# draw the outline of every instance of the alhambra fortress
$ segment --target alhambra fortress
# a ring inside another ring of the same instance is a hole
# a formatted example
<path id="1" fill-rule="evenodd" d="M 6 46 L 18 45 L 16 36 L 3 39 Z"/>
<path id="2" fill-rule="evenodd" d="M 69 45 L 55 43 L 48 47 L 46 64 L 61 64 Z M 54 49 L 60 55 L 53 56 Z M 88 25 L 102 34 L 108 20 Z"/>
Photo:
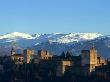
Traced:
<path id="1" fill-rule="evenodd" d="M 27 63 L 28 64 L 33 62 L 35 64 L 40 64 L 42 67 L 42 65 L 45 66 L 52 66 L 55 70 L 56 76 L 60 77 L 64 75 L 65 71 L 69 70 L 73 70 L 76 74 L 80 74 L 81 76 L 81 74 L 87 76 L 94 72 L 95 72 L 98 67 L 103 66 L 107 64 L 107 60 L 103 58 L 99 55 L 97 53 L 97 49 L 96 51 L 95 47 L 91 47 L 91 49 L 89 50 L 82 50 L 80 55 L 78 56 L 74 56 L 71 52 L 71 51 L 64 52 L 59 56 L 51 54 L 49 51 L 44 50 L 40 50 L 37 52 L 37 56 L 34 51 L 35 50 L 27 49 L 23 50 L 23 52 L 22 53 L 18 53 L 17 54 L 16 49 L 12 48 L 11 53 L 11 57 L 10 55 L 11 60 L 13 60 L 14 61 L 16 65 L 21 65 L 25 63 Z"/>

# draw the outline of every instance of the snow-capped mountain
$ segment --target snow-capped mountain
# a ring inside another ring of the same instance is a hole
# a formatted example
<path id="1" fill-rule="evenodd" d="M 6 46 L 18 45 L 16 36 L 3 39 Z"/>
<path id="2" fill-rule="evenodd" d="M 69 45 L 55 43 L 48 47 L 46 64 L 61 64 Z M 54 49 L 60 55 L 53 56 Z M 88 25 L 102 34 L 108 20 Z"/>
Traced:
<path id="1" fill-rule="evenodd" d="M 0 35 L 0 40 L 5 40 L 7 42 L 11 42 L 16 41 L 14 42 L 22 40 L 28 40 L 32 41 L 32 40 L 36 41 L 35 45 L 41 43 L 49 41 L 52 42 L 65 43 L 76 42 L 88 40 L 92 40 L 97 38 L 103 36 L 102 34 L 94 33 L 76 33 L 62 34 L 58 33 L 46 34 L 29 34 L 17 32 L 12 32 L 14 33 L 9 33 L 4 35 Z"/>
<path id="2" fill-rule="evenodd" d="M 57 40 L 57 42 L 64 43 L 76 42 L 88 40 L 93 40 L 104 35 L 96 33 L 71 33 L 69 34 L 68 34 L 64 36 L 63 36 Z"/>
<path id="3" fill-rule="evenodd" d="M 110 57 L 110 35 L 105 35 L 98 33 L 75 33 L 63 34 L 59 33 L 43 34 L 37 34 L 39 33 L 34 34 L 30 34 L 17 32 L 12 32 L 14 33 L 9 33 L 4 35 L 0 35 L 0 53 L 5 54 L 3 53 L 7 53 L 5 55 L 10 53 L 10 48 L 11 50 L 12 46 L 15 46 L 24 48 L 28 47 L 36 50 L 36 51 L 40 49 L 44 49 L 48 50 L 57 55 L 60 55 L 62 51 L 65 51 L 70 50 L 74 53 L 76 53 L 80 54 L 80 51 L 83 49 L 87 49 L 94 45 L 95 45 L 99 53 L 100 54 L 104 57 Z"/>
<path id="4" fill-rule="evenodd" d="M 8 33 L 4 35 L 0 35 L 0 39 L 14 39 L 21 38 L 28 39 L 32 39 L 34 38 L 30 35 L 25 33 L 16 32 L 12 32 L 14 33 Z"/>

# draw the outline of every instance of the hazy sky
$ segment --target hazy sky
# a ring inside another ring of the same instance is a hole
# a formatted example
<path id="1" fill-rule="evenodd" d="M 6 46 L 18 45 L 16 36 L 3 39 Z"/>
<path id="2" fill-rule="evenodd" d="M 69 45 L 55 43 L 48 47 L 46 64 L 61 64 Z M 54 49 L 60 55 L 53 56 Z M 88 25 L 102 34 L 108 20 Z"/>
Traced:
<path id="1" fill-rule="evenodd" d="M 3 34 L 16 31 L 20 32 L 33 33 L 49 33 L 58 32 L 62 33 L 79 32 L 97 32 L 106 34 L 110 34 L 110 0 L 0 0 L 0 34 Z"/>

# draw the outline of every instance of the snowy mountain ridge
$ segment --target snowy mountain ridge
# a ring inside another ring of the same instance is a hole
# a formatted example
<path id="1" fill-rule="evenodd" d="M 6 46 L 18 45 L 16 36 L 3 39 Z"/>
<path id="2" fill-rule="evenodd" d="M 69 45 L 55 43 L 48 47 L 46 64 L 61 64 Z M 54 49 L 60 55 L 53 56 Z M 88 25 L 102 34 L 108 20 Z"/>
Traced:
<path id="1" fill-rule="evenodd" d="M 0 35 L 0 40 L 5 39 L 7 43 L 8 42 L 16 41 L 21 39 L 25 39 L 29 40 L 27 39 L 36 40 L 36 43 L 41 42 L 41 43 L 44 42 L 48 41 L 52 42 L 65 43 L 76 42 L 88 40 L 92 40 L 102 36 L 104 36 L 104 35 L 97 33 L 76 33 L 62 34 L 58 33 L 46 34 L 31 34 L 16 32 L 12 32 L 14 33 L 9 33 L 4 35 Z"/>
<path id="2" fill-rule="evenodd" d="M 32 39 L 34 38 L 30 35 L 25 33 L 16 32 L 12 32 L 14 33 L 8 33 L 4 35 L 0 35 L 0 39 L 10 39 L 23 38 L 28 39 Z"/>

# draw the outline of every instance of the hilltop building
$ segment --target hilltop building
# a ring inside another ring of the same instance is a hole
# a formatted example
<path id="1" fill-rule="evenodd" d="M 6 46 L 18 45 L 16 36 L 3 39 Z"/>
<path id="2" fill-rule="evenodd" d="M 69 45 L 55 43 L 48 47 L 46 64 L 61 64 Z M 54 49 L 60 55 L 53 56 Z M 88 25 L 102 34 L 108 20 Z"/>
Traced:
<path id="1" fill-rule="evenodd" d="M 65 73 L 65 71 L 70 70 L 73 72 L 82 75 L 80 74 L 85 75 L 89 75 L 96 70 L 97 67 L 102 66 L 107 64 L 107 61 L 103 58 L 98 55 L 97 54 L 97 49 L 96 51 L 95 47 L 93 47 L 89 50 L 82 50 L 80 55 L 78 56 L 74 56 L 71 51 L 64 52 L 59 56 L 52 55 L 49 51 L 45 50 L 39 50 L 37 55 L 33 55 L 35 54 L 33 50 L 27 49 L 26 48 L 23 52 L 23 56 L 22 54 L 16 54 L 15 50 L 13 49 L 12 48 L 11 55 L 12 60 L 14 60 L 16 64 L 28 63 L 32 62 L 33 59 L 34 63 L 39 64 L 42 68 L 43 66 L 46 67 L 44 66 L 48 67 L 45 69 L 49 68 L 53 68 L 57 76 L 60 77 L 64 75 Z"/>
<path id="2" fill-rule="evenodd" d="M 16 64 L 30 63 L 33 58 L 34 52 L 34 50 L 27 49 L 23 50 L 23 53 L 20 53 L 22 52 L 18 49 L 14 50 L 16 49 L 12 48 L 11 53 L 11 58 L 15 63 Z"/>
<path id="3" fill-rule="evenodd" d="M 26 49 L 24 51 L 24 62 L 26 63 L 30 63 L 33 58 L 34 52 L 34 50 Z"/>
<path id="4" fill-rule="evenodd" d="M 102 66 L 107 64 L 107 61 L 103 58 L 97 55 L 97 49 L 96 51 L 95 47 L 93 47 L 89 50 L 83 50 L 81 51 L 81 55 L 77 56 L 73 56 L 71 52 L 67 51 L 67 53 L 63 52 L 61 56 L 58 56 L 60 57 L 56 59 L 58 59 L 57 62 L 57 71 L 56 72 L 57 76 L 62 76 L 66 70 L 70 69 L 71 68 L 73 72 L 78 74 L 82 75 L 80 74 L 85 75 L 90 75 L 93 71 L 94 73 L 95 69 L 99 66 Z"/>
<path id="5" fill-rule="evenodd" d="M 24 60 L 23 54 L 17 54 L 15 49 L 14 51 L 14 48 L 12 48 L 11 53 L 11 58 L 15 63 L 16 64 L 23 64 L 23 60 Z"/>
<path id="6" fill-rule="evenodd" d="M 62 56 L 58 56 L 57 61 L 57 66 L 56 75 L 60 77 L 63 75 L 64 75 L 65 71 L 72 67 L 76 68 L 74 67 L 80 67 L 80 56 L 72 56 L 74 55 L 70 52 L 72 51 L 66 51 L 68 52 L 64 52 L 60 55 Z"/>
<path id="7" fill-rule="evenodd" d="M 51 53 L 45 50 L 39 50 L 38 53 L 38 59 L 47 60 L 52 59 L 53 55 L 51 54 L 49 54 Z"/>
<path id="8" fill-rule="evenodd" d="M 64 73 L 68 68 L 68 67 L 72 66 L 71 61 L 67 60 L 61 60 L 63 61 L 58 61 L 57 65 L 57 69 L 56 74 L 58 76 L 62 76 Z"/>
<path id="9" fill-rule="evenodd" d="M 98 56 L 97 53 L 96 49 L 93 47 L 89 50 L 82 50 L 81 55 L 81 65 L 83 69 L 83 71 L 85 74 L 89 74 L 94 71 L 95 71 L 95 69 L 97 66 L 106 65 L 107 61 L 106 63 L 106 60 L 101 57 Z"/>

